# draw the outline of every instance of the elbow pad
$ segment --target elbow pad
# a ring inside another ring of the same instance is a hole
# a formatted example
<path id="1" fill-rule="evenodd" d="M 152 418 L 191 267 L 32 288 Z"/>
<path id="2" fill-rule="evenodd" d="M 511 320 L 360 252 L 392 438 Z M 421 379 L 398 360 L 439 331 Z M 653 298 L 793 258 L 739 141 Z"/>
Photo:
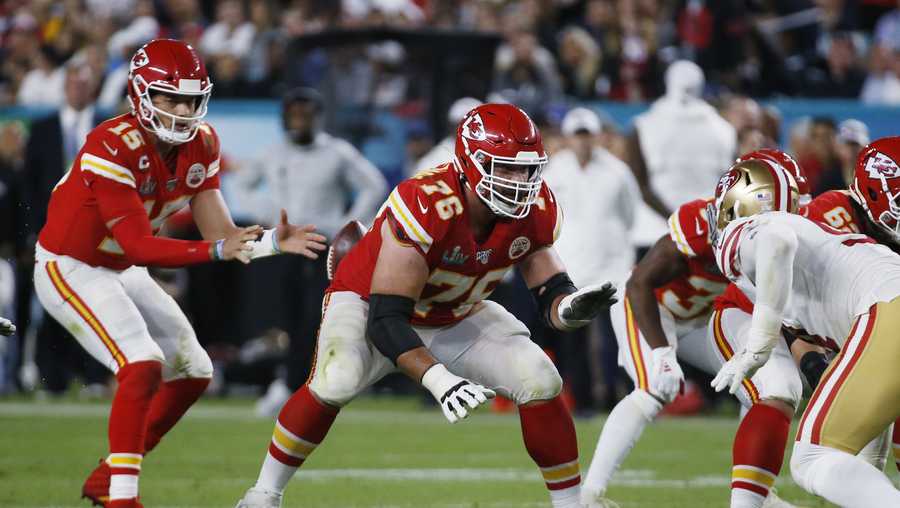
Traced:
<path id="1" fill-rule="evenodd" d="M 829 365 L 826 355 L 815 351 L 809 351 L 803 355 L 800 361 L 800 369 L 806 378 L 811 388 L 815 390 L 819 383 L 825 371 Z"/>
<path id="2" fill-rule="evenodd" d="M 543 323 L 547 326 L 553 328 L 551 317 L 552 305 L 557 296 L 575 293 L 577 289 L 566 272 L 560 272 L 549 278 L 547 281 L 531 290 L 539 309 L 539 314 Z"/>
<path id="3" fill-rule="evenodd" d="M 411 326 L 410 321 L 415 303 L 413 299 L 397 295 L 371 294 L 369 298 L 369 309 L 367 325 L 367 335 L 378 351 L 386 357 L 396 366 L 398 356 L 408 351 L 424 345 L 421 339 Z"/>

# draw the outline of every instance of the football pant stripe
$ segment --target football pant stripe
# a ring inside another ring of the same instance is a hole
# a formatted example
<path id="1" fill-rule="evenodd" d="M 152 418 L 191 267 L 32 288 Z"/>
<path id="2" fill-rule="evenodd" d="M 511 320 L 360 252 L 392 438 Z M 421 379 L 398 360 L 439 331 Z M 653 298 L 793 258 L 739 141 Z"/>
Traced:
<path id="1" fill-rule="evenodd" d="M 873 307 L 868 314 L 864 314 L 858 317 L 850 333 L 850 338 L 842 349 L 839 355 L 826 372 L 812 396 L 802 417 L 797 435 L 797 440 L 814 444 L 818 444 L 822 425 L 827 416 L 827 410 L 844 380 L 861 353 L 863 340 L 868 338 L 873 322 Z"/>
<path id="2" fill-rule="evenodd" d="M 46 270 L 55 288 L 59 294 L 89 326 L 101 340 L 116 362 L 121 367 L 125 366 L 127 362 L 124 355 L 109 335 L 105 328 L 100 321 L 90 309 L 71 287 L 66 283 L 58 269 L 56 261 L 49 261 L 46 265 Z"/>
<path id="3" fill-rule="evenodd" d="M 724 311 L 720 310 L 715 310 L 713 315 L 714 323 L 713 327 L 716 346 L 726 362 L 734 356 L 734 351 L 727 340 L 721 323 L 722 317 Z M 742 380 L 742 386 L 747 393 L 753 404 L 758 403 L 760 399 L 758 390 L 754 383 L 749 379 Z"/>
<path id="4" fill-rule="evenodd" d="M 822 428 L 828 416 L 829 411 L 834 400 L 846 380 L 850 375 L 862 354 L 870 336 L 876 320 L 876 307 L 872 306 L 868 314 L 862 315 L 859 319 L 866 318 L 865 326 L 860 326 L 855 337 L 853 338 L 852 351 L 846 346 L 842 349 L 842 356 L 846 350 L 846 356 L 838 360 L 839 364 L 836 368 L 836 378 L 832 376 L 833 384 L 830 388 L 826 387 L 827 395 L 816 418 L 813 422 L 811 440 L 812 444 L 820 444 Z"/>
<path id="5" fill-rule="evenodd" d="M 642 354 L 639 330 L 634 319 L 633 313 L 630 302 L 627 296 L 624 299 L 626 318 L 626 326 L 629 348 L 635 368 L 638 379 L 636 381 L 638 388 L 649 392 L 649 386 L 645 363 Z"/>

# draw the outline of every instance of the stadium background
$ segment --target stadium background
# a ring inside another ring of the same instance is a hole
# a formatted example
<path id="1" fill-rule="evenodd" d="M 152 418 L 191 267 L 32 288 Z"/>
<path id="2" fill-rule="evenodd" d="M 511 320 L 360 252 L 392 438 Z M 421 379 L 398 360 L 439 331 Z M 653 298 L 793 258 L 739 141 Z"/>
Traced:
<path id="1" fill-rule="evenodd" d="M 0 343 L 0 429 L 2 482 L 15 486 L 0 493 L 0 506 L 71 505 L 82 473 L 103 451 L 93 447 L 102 441 L 105 379 L 67 336 L 38 336 L 42 313 L 28 291 L 36 224 L 27 182 L 34 178 L 25 156 L 32 121 L 58 113 L 66 71 L 86 67 L 103 115 L 122 110 L 122 70 L 134 48 L 156 36 L 185 38 L 203 51 L 215 85 L 208 120 L 221 135 L 224 159 L 223 190 L 234 217 L 245 224 L 255 221 L 253 204 L 234 176 L 282 135 L 279 95 L 297 85 L 321 91 L 325 100 L 324 129 L 353 143 L 394 185 L 411 172 L 415 160 L 446 134 L 446 115 L 453 100 L 465 96 L 518 103 L 537 120 L 551 148 L 564 145 L 559 125 L 566 112 L 579 104 L 597 111 L 604 125 L 597 142 L 619 156 L 633 118 L 663 93 L 663 71 L 679 57 L 696 61 L 707 75 L 704 95 L 743 136 L 757 129 L 816 169 L 821 190 L 841 179 L 836 147 L 842 140 L 839 124 L 852 117 L 866 124 L 870 139 L 895 133 L 900 113 L 900 3 L 893 0 L 587 0 L 478 1 L 382 0 L 308 1 L 90 0 L 0 1 L 0 255 L 0 315 L 16 317 L 19 334 Z M 282 266 L 276 261 L 246 267 L 218 265 L 159 273 L 187 311 L 222 374 L 203 404 L 177 429 L 145 482 L 160 506 L 223 506 L 239 493 L 216 488 L 231 477 L 244 486 L 255 471 L 271 420 L 254 416 L 251 402 L 276 375 L 287 347 L 277 329 L 291 307 L 274 296 Z M 412 468 L 379 477 L 365 471 L 420 467 L 429 490 L 445 494 L 446 506 L 470 506 L 477 501 L 537 503 L 541 498 L 518 446 L 515 422 L 507 415 L 479 415 L 467 422 L 495 446 L 496 454 L 467 454 L 430 444 L 461 431 L 442 427 L 435 412 L 424 409 L 416 397 L 361 402 L 342 427 L 310 467 L 327 471 L 313 480 L 314 502 L 323 505 L 424 505 L 423 497 L 395 492 L 401 485 L 422 485 Z M 733 404 L 698 393 L 705 417 L 665 423 L 649 431 L 618 483 L 625 506 L 647 506 L 666 498 L 677 506 L 719 506 L 724 497 L 730 437 L 736 424 Z M 588 459 L 603 417 L 595 415 L 628 389 L 628 381 L 621 377 L 581 413 L 578 422 L 583 461 Z M 214 455 L 198 462 L 191 450 L 201 441 L 204 450 L 228 442 L 223 471 Z M 527 315 L 531 295 L 512 285 L 503 294 Z M 396 453 L 353 447 L 369 431 Z M 378 392 L 415 392 L 403 379 L 379 385 Z M 170 225 L 176 236 L 194 235 L 185 218 Z M 822 140 L 811 135 L 811 119 L 831 126 Z M 192 500 L 183 504 L 162 494 L 165 484 Z M 57 477 L 53 492 L 35 490 L 39 478 Z M 64 442 L 63 460 L 53 465 L 44 460 Z M 194 464 L 204 464 L 204 474 L 186 481 L 184 477 Z M 816 505 L 787 482 L 786 492 Z M 399 439 L 396 435 L 421 435 L 422 443 Z M 470 438 L 471 450 L 482 450 L 486 443 Z M 696 451 L 685 444 L 702 433 Z M 225 28 L 230 37 L 208 36 Z M 551 345 L 536 328 L 535 339 Z M 410 429 L 392 432 L 406 420 Z"/>

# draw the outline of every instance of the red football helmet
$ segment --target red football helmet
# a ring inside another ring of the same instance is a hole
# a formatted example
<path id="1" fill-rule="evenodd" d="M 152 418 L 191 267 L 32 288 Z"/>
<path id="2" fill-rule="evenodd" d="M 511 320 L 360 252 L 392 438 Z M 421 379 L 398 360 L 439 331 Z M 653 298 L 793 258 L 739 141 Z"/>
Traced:
<path id="1" fill-rule="evenodd" d="M 164 142 L 172 144 L 180 144 L 190 141 L 196 135 L 199 122 L 205 117 L 212 86 L 203 62 L 193 47 L 184 42 L 170 39 L 157 39 L 146 44 L 135 52 L 130 63 L 128 94 L 132 110 L 144 127 L 152 132 Z M 153 92 L 196 97 L 193 116 L 181 116 L 166 112 L 155 106 L 149 96 Z"/>
<path id="2" fill-rule="evenodd" d="M 738 163 L 749 159 L 769 159 L 779 164 L 791 173 L 797 185 L 799 194 L 799 202 L 800 206 L 805 206 L 809 204 L 812 199 L 810 186 L 804 171 L 797 161 L 789 154 L 783 151 L 776 149 L 765 148 L 745 154 L 737 159 Z"/>
<path id="3" fill-rule="evenodd" d="M 854 181 L 850 187 L 851 194 L 866 212 L 870 220 L 888 233 L 893 240 L 900 242 L 900 183 L 900 137 L 895 136 L 878 139 L 861 150 L 857 159 Z"/>
<path id="4" fill-rule="evenodd" d="M 468 186 L 478 195 L 495 214 L 518 219 L 527 216 L 531 206 L 535 203 L 542 184 L 542 170 L 548 160 L 538 128 L 522 110 L 510 104 L 483 104 L 469 111 L 459 124 L 457 131 L 454 165 L 464 176 Z"/>

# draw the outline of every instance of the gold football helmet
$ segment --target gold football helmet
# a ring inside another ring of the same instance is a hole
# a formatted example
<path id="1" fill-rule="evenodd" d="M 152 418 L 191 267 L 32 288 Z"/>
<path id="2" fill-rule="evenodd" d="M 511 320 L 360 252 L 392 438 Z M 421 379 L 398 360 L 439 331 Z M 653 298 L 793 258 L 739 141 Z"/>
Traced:
<path id="1" fill-rule="evenodd" d="M 799 197 L 797 184 L 792 174 L 776 162 L 762 159 L 749 159 L 735 163 L 722 176 L 717 184 L 714 205 L 709 207 L 710 217 L 710 224 L 715 223 L 715 237 L 733 220 L 769 211 L 783 211 L 796 214 L 799 207 L 798 201 Z"/>

